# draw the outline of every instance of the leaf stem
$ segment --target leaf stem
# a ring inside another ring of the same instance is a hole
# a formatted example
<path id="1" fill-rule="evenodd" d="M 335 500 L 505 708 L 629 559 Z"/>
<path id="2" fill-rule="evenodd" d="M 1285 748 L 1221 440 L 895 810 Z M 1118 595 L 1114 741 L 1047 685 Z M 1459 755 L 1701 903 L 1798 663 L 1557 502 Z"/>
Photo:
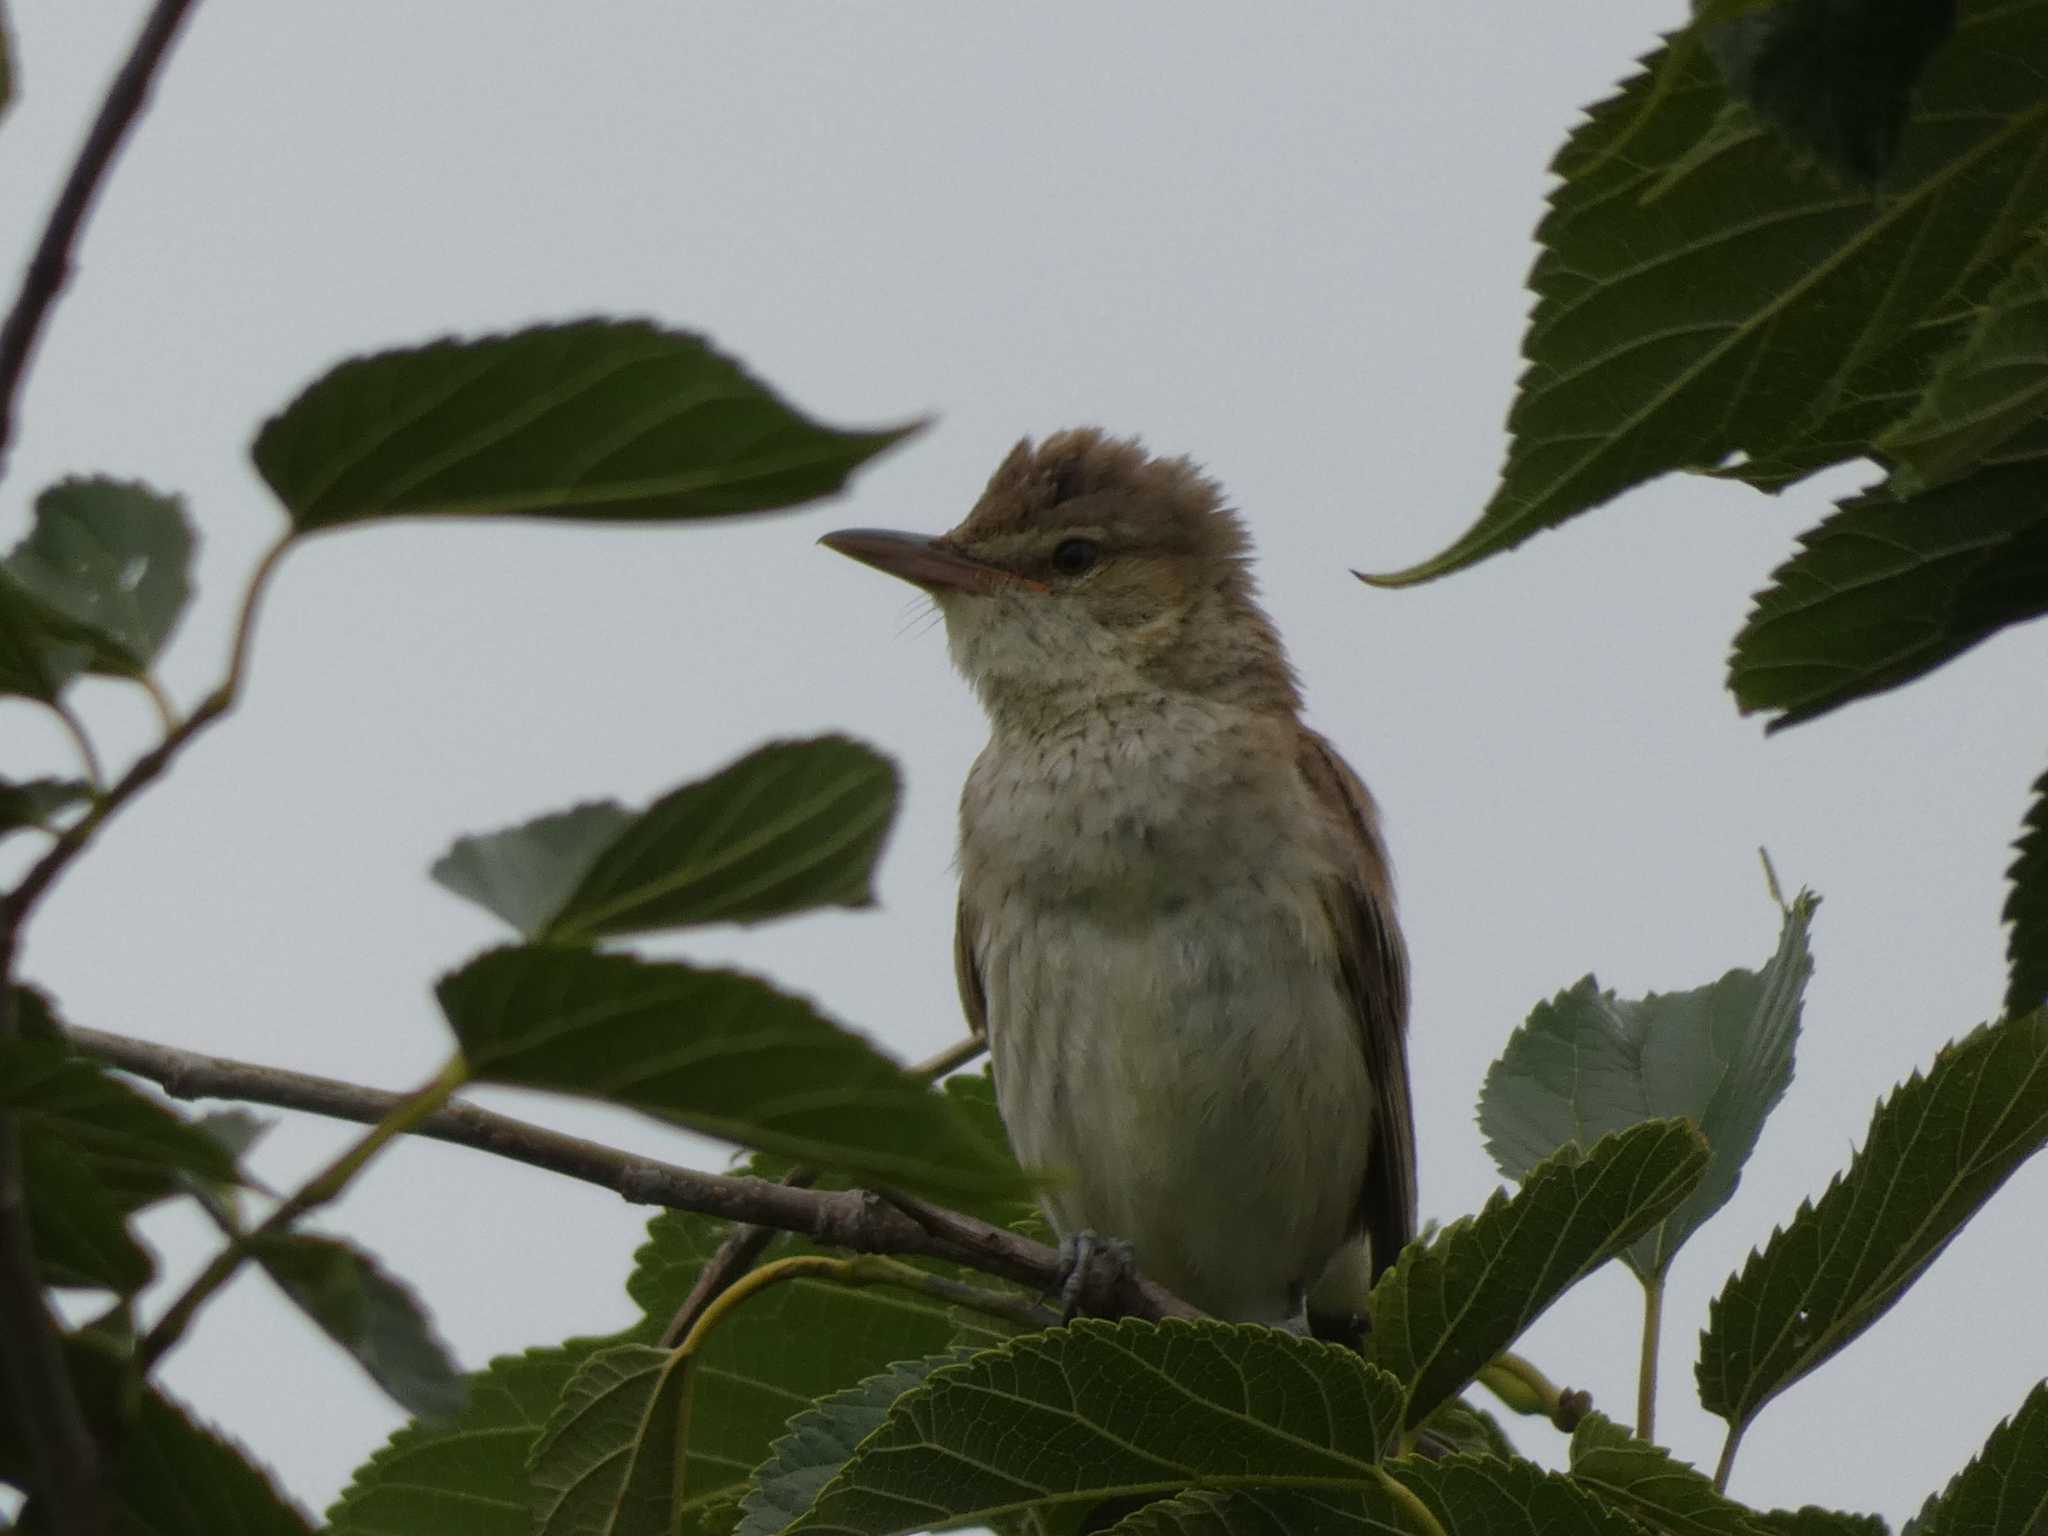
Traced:
<path id="1" fill-rule="evenodd" d="M 1419 1536 L 1448 1536 L 1444 1528 L 1420 1497 L 1378 1463 L 1372 1467 L 1375 1478 Z"/>
<path id="2" fill-rule="evenodd" d="M 1716 1493 L 1725 1494 L 1742 1434 L 1742 1425 L 1731 1421 L 1715 1471 L 1713 1486 Z"/>
<path id="3" fill-rule="evenodd" d="M 86 777 L 95 796 L 103 794 L 105 786 L 101 762 L 82 721 L 66 702 L 59 698 L 50 701 L 50 707 L 56 715 L 78 751 Z"/>
<path id="4" fill-rule="evenodd" d="M 285 1200 L 247 1236 L 251 1239 L 281 1232 L 303 1216 L 332 1201 L 380 1150 L 436 1113 L 470 1080 L 467 1064 L 458 1053 L 426 1085 L 399 1101 L 385 1116 Z M 147 1373 L 184 1336 L 199 1308 L 236 1273 L 247 1254 L 247 1239 L 226 1245 L 177 1298 L 139 1344 L 132 1364 L 137 1377 Z"/>
<path id="5" fill-rule="evenodd" d="M 1665 1277 L 1661 1270 L 1644 1281 L 1644 1309 L 1637 1397 L 1636 1436 L 1645 1441 L 1654 1441 L 1654 1424 Z"/>
<path id="6" fill-rule="evenodd" d="M 165 735 L 175 734 L 179 727 L 179 719 L 176 707 L 153 672 L 144 671 L 135 680 L 152 702 Z"/>

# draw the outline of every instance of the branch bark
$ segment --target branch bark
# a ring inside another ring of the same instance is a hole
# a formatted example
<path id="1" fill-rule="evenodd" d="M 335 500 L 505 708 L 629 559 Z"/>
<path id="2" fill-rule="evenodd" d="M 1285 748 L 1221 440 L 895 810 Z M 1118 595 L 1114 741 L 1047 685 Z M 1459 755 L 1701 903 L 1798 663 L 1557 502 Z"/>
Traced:
<path id="1" fill-rule="evenodd" d="M 612 1190 L 633 1203 L 673 1208 L 800 1235 L 820 1244 L 866 1253 L 931 1257 L 1044 1292 L 1056 1290 L 1067 1277 L 1058 1252 L 992 1224 L 893 1192 L 886 1195 L 860 1189 L 824 1192 L 745 1177 L 698 1171 L 572 1136 L 458 1101 L 422 1121 L 412 1133 L 482 1151 Z M 66 1034 L 76 1049 L 156 1083 L 177 1099 L 220 1098 L 297 1110 L 362 1123 L 377 1123 L 399 1103 L 403 1095 L 342 1081 L 219 1057 L 74 1026 Z M 1104 1316 L 1193 1317 L 1202 1314 L 1157 1285 L 1136 1276 L 1095 1276 L 1092 1271 L 1079 1299 L 1082 1310 Z"/>

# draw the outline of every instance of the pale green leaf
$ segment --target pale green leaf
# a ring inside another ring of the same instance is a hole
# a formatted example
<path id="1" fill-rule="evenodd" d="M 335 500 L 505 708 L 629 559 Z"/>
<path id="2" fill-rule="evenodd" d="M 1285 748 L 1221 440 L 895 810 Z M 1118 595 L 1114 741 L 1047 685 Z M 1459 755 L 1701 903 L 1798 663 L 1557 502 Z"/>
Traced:
<path id="1" fill-rule="evenodd" d="M 463 836 L 429 869 L 431 878 L 446 889 L 480 905 L 529 939 L 541 937 L 605 847 L 635 820 L 633 814 L 613 801 L 587 803 L 492 833 Z"/>
<path id="2" fill-rule="evenodd" d="M 1645 1280 L 1665 1274 L 1682 1243 L 1732 1197 L 1765 1120 L 1790 1083 L 1804 987 L 1813 970 L 1807 938 L 1817 898 L 1803 892 L 1784 914 L 1777 951 L 1760 971 L 1734 970 L 1703 988 L 1630 1000 L 1600 991 L 1591 977 L 1534 1010 L 1489 1071 L 1479 1102 L 1479 1124 L 1502 1173 L 1517 1180 L 1566 1143 L 1584 1144 L 1647 1118 L 1688 1118 L 1708 1141 L 1709 1164 L 1700 1184 L 1672 1213 L 1627 1249 L 1622 1258 Z"/>
<path id="3" fill-rule="evenodd" d="M 1942 1051 L 1924 1077 L 1917 1073 L 1878 1106 L 1863 1147 L 1817 1202 L 1810 1202 L 1730 1279 L 1710 1307 L 1697 1368 L 1702 1403 L 1740 1434 L 1767 1403 L 1869 1328 L 1901 1295 L 2012 1172 L 2048 1140 L 2048 1008 L 1982 1027 Z"/>
<path id="4" fill-rule="evenodd" d="M 1708 1163 L 1707 1147 L 1693 1128 L 1680 1120 L 1646 1122 L 1604 1137 L 1587 1150 L 1570 1144 L 1533 1169 L 1512 1198 L 1498 1190 L 1479 1213 L 1453 1222 L 1426 1241 L 1411 1244 L 1372 1291 L 1367 1356 L 1403 1384 L 1407 1397 L 1404 1424 L 1412 1429 L 1461 1389 L 1566 1290 L 1676 1208 L 1699 1183 Z"/>
<path id="5" fill-rule="evenodd" d="M 252 448 L 256 464 L 301 532 L 372 518 L 408 516 L 533 516 L 604 521 L 688 519 L 789 507 L 840 490 L 853 470 L 915 429 L 839 431 L 805 419 L 699 336 L 632 321 L 592 320 L 470 340 L 448 339 L 344 362 L 314 383 L 262 428 Z"/>

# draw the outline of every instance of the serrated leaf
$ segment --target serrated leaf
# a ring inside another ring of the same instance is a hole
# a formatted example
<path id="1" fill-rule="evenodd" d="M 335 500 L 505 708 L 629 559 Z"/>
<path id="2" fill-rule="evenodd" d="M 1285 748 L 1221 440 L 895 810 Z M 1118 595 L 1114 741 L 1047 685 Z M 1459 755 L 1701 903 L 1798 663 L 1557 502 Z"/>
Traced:
<path id="1" fill-rule="evenodd" d="M 1502 1352 L 1563 1292 L 1677 1207 L 1701 1181 L 1709 1155 L 1697 1131 L 1681 1120 L 1645 1122 L 1602 1138 L 1588 1150 L 1569 1145 L 1533 1169 L 1512 1198 L 1498 1190 L 1479 1213 L 1451 1223 L 1426 1242 L 1412 1243 L 1371 1292 L 1367 1357 L 1402 1383 L 1408 1395 L 1403 1424 L 1411 1429 L 1470 1382 L 1477 1371 Z"/>
<path id="2" fill-rule="evenodd" d="M 374 518 L 405 516 L 528 516 L 607 521 L 686 519 L 785 508 L 839 490 L 856 467 L 915 430 L 840 431 L 810 422 L 698 336 L 641 322 L 591 320 L 469 340 L 449 339 L 346 361 L 315 382 L 261 429 L 252 448 L 255 463 L 300 532 Z"/>
<path id="3" fill-rule="evenodd" d="M 1640 1536 L 1640 1529 L 1623 1513 L 1609 1508 L 1572 1480 L 1523 1460 L 1507 1461 L 1467 1454 L 1434 1462 L 1412 1455 L 1390 1465 L 1394 1475 L 1423 1501 L 1447 1536 L 1489 1536 L 1502 1532 L 1526 1532 L 1554 1536 Z"/>
<path id="4" fill-rule="evenodd" d="M 637 816 L 610 802 L 586 805 L 501 832 L 460 840 L 431 872 L 436 881 L 507 919 L 528 938 L 580 942 L 722 921 L 751 923 L 824 905 L 863 906 L 872 903 L 871 875 L 893 817 L 899 788 L 893 764 L 872 750 L 841 736 L 770 744 L 710 776 L 664 795 Z"/>
<path id="5" fill-rule="evenodd" d="M 2036 428 L 2000 451 L 2000 461 L 1907 500 L 1878 489 L 1841 502 L 1838 511 L 1801 536 L 1801 551 L 1773 572 L 1770 586 L 1758 594 L 1729 660 L 1729 686 L 1743 712 L 1778 711 L 1772 730 L 1812 719 L 1848 702 L 1899 686 L 1941 666 L 2005 627 L 2048 613 L 2048 430 Z"/>
<path id="6" fill-rule="evenodd" d="M 2037 1536 L 2048 1522 L 2048 1381 L 2036 1385 L 2017 1412 L 1994 1429 L 1979 1454 L 1953 1479 L 1945 1491 L 1922 1512 L 1917 1528 L 1921 1536 Z"/>
<path id="7" fill-rule="evenodd" d="M 1315 1494 L 1275 1488 L 1221 1492 L 1196 1489 L 1148 1502 L 1110 1527 L 1111 1536 L 1414 1536 L 1414 1527 L 1386 1490 L 1375 1488 Z M 1513 1534 L 1518 1528 L 1511 1525 L 1499 1529 Z"/>
<path id="8" fill-rule="evenodd" d="M 19 589 L 76 626 L 91 642 L 90 670 L 115 675 L 137 675 L 147 670 L 174 629 L 189 597 L 193 537 L 179 498 L 162 495 L 141 484 L 96 477 L 62 481 L 37 496 L 33 529 L 6 559 L 7 572 Z"/>
<path id="9" fill-rule="evenodd" d="M 1967 336 L 1943 356 L 1913 411 L 1879 437 L 1877 445 L 1894 465 L 1892 488 L 1898 495 L 1910 495 L 1967 472 L 1998 447 L 2048 413 L 2048 244 L 2039 237 L 2022 252 L 1976 313 Z"/>
<path id="10" fill-rule="evenodd" d="M 1880 1516 L 1838 1511 L 1807 1504 L 1795 1510 L 1774 1510 L 1752 1514 L 1752 1520 L 1758 1529 L 1772 1536 L 1890 1536 L 1890 1528 Z"/>
<path id="11" fill-rule="evenodd" d="M 1400 1396 L 1397 1384 L 1346 1350 L 1265 1327 L 1176 1320 L 1159 1323 L 1079 1319 L 1066 1327 L 1020 1338 L 934 1371 L 896 1403 L 794 1529 L 873 1533 L 914 1532 L 1044 1506 L 1092 1505 L 1124 1496 L 1308 1479 L 1337 1488 L 1376 1486 L 1377 1467 L 1399 1436 Z"/>
<path id="12" fill-rule="evenodd" d="M 683 1495 L 681 1438 L 687 1422 L 691 1361 L 679 1351 L 628 1343 L 598 1351 L 581 1365 L 532 1450 L 529 1468 L 536 1494 L 534 1536 L 671 1536 L 673 1508 Z"/>
<path id="13" fill-rule="evenodd" d="M 634 820 L 633 813 L 614 801 L 586 803 L 495 832 L 461 837 L 429 870 L 430 877 L 444 888 L 487 909 L 528 939 L 541 937 L 605 847 Z"/>
<path id="14" fill-rule="evenodd" d="M 907 1392 L 923 1383 L 934 1368 L 965 1359 L 961 1352 L 900 1362 L 816 1403 L 790 1420 L 787 1433 L 772 1444 L 769 1456 L 750 1478 L 734 1536 L 776 1536 L 810 1508 L 819 1494 L 844 1466 L 861 1442 L 883 1425 L 892 1406 Z"/>
<path id="15" fill-rule="evenodd" d="M 2008 940 L 2009 983 L 2004 1005 L 2009 1014 L 2048 1005 L 2048 772 L 2033 784 L 2033 800 L 2016 846 L 2018 855 L 2007 874 L 2012 887 L 2001 916 L 2012 927 Z"/>
<path id="16" fill-rule="evenodd" d="M 1849 1343 L 1891 1307 L 1969 1218 L 2023 1161 L 2048 1141 L 2048 1008 L 1985 1026 L 1944 1049 L 1924 1077 L 1917 1073 L 1879 1104 L 1863 1147 L 1817 1202 L 1810 1202 L 1729 1280 L 1711 1306 L 1697 1369 L 1703 1406 L 1726 1419 L 1737 1437 L 1769 1401 Z"/>
<path id="17" fill-rule="evenodd" d="M 14 832 L 27 829 L 53 831 L 52 819 L 71 806 L 83 803 L 91 798 L 91 787 L 85 781 L 44 777 L 24 782 L 0 778 L 0 840 Z"/>
<path id="18" fill-rule="evenodd" d="M 1509 419 L 1512 441 L 1499 487 L 1477 522 L 1438 555 L 1382 580 L 1399 584 L 1441 575 L 1517 545 L 1659 474 L 1746 459 L 1728 471 L 1769 488 L 1870 451 L 1871 442 L 1904 413 L 2048 207 L 2048 181 L 2034 172 L 2048 139 L 2048 109 L 2034 64 L 2048 49 L 2048 3 L 1971 8 L 1927 71 L 1882 197 L 1804 171 L 1762 124 L 1730 123 L 1728 90 L 1705 48 L 1665 49 L 1613 99 L 1594 107 L 1553 166 L 1561 181 L 1538 235 L 1543 248 L 1530 278 L 1537 300 L 1523 348 L 1529 363 Z"/>
<path id="19" fill-rule="evenodd" d="M 822 1165 L 936 1192 L 990 1193 L 1015 1189 L 1016 1171 L 994 1156 L 947 1100 L 854 1034 L 826 1020 L 806 1003 L 739 973 L 547 945 L 488 952 L 439 984 L 436 992 L 473 1072 L 482 1080 L 575 1093 L 642 1111 L 701 1132 Z"/>
<path id="20" fill-rule="evenodd" d="M 431 1533 L 435 1536 L 531 1536 L 533 1525 L 526 1461 L 532 1445 L 578 1365 L 606 1341 L 573 1340 L 563 1346 L 502 1357 L 468 1378 L 465 1407 L 452 1419 L 435 1424 L 409 1423 L 359 1468 L 327 1515 L 331 1536 L 391 1536 L 395 1533 Z"/>
<path id="21" fill-rule="evenodd" d="M 1645 1282 L 1666 1273 L 1683 1242 L 1731 1198 L 1766 1118 L 1790 1083 L 1804 988 L 1813 971 L 1807 936 L 1817 899 L 1803 892 L 1785 913 L 1776 954 L 1758 971 L 1732 970 L 1715 982 L 1692 991 L 1625 1000 L 1600 990 L 1591 976 L 1550 1002 L 1537 1006 L 1487 1074 L 1477 1115 L 1489 1150 L 1504 1175 L 1516 1180 L 1564 1144 L 1585 1142 L 1646 1119 L 1683 1117 L 1706 1137 L 1710 1162 L 1694 1193 L 1621 1255 Z"/>
<path id="22" fill-rule="evenodd" d="M 1707 30 L 1706 44 L 1734 92 L 1797 148 L 1815 155 L 1834 170 L 1869 184 L 1879 180 L 1891 164 L 1908 113 L 1911 89 L 1933 54 L 1954 29 L 1955 0 L 1785 0 L 1768 8 L 1754 7 Z"/>
<path id="23" fill-rule="evenodd" d="M 465 1391 L 462 1378 L 413 1293 L 365 1252 L 338 1240 L 301 1233 L 261 1233 L 246 1239 L 246 1248 L 284 1293 L 356 1361 L 378 1386 L 409 1412 L 423 1419 L 447 1419 L 462 1410 Z"/>
<path id="24" fill-rule="evenodd" d="M 1588 1414 L 1573 1432 L 1570 1448 L 1570 1473 L 1572 1480 L 1664 1536 L 1759 1536 L 1750 1511 L 1716 1491 L 1709 1476 L 1674 1457 L 1668 1450 L 1636 1437 L 1598 1412 Z"/>
<path id="25" fill-rule="evenodd" d="M 1519 1453 L 1497 1417 L 1490 1411 L 1458 1398 L 1453 1398 L 1440 1405 L 1421 1426 L 1417 1436 L 1426 1449 L 1447 1448 L 1451 1452 L 1469 1452 L 1513 1460 Z"/>

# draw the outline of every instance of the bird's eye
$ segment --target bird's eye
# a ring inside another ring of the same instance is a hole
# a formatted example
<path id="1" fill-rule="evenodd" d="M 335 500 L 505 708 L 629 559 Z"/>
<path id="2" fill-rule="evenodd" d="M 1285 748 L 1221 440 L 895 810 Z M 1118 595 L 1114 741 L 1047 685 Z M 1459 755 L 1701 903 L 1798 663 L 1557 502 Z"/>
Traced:
<path id="1" fill-rule="evenodd" d="M 1076 576 L 1086 572 L 1096 564 L 1100 556 L 1100 549 L 1095 541 L 1084 538 L 1071 538 L 1061 542 L 1053 551 L 1052 562 L 1054 569 L 1062 575 Z"/>

